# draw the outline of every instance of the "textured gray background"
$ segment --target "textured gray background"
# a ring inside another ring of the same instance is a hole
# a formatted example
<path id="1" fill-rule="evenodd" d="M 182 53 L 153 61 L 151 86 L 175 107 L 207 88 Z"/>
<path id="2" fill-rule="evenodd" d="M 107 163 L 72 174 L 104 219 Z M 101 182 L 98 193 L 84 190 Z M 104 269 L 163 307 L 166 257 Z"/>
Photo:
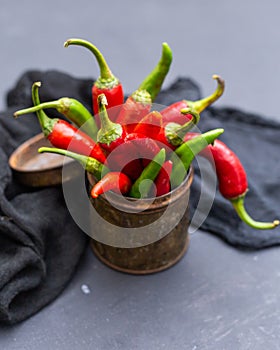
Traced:
<path id="1" fill-rule="evenodd" d="M 174 51 L 174 62 L 165 86 L 181 75 L 193 78 L 198 82 L 205 94 L 212 92 L 214 85 L 211 76 L 216 73 L 224 77 L 227 85 L 225 94 L 217 105 L 232 106 L 280 120 L 279 106 L 280 48 L 279 1 L 256 2 L 252 0 L 174 1 L 97 1 L 81 0 L 74 3 L 65 0 L 59 1 L 7 1 L 1 0 L 0 22 L 1 55 L 0 94 L 0 109 L 5 109 L 5 92 L 12 87 L 23 72 L 29 69 L 58 69 L 78 77 L 96 77 L 98 73 L 96 64 L 89 52 L 79 47 L 62 48 L 64 41 L 71 37 L 80 37 L 92 41 L 102 50 L 115 74 L 121 78 L 127 92 L 134 90 L 158 59 L 162 41 L 167 41 Z M 0 329 L 0 350 L 67 349 L 153 350 L 164 349 L 172 350 L 225 349 L 280 349 L 280 300 L 280 256 L 278 248 L 254 252 L 242 252 L 228 246 L 218 239 L 205 233 L 197 232 L 192 236 L 190 249 L 182 261 L 172 269 L 156 275 L 139 277 L 126 275 L 111 270 L 104 266 L 88 251 L 72 281 L 60 297 L 32 318 L 14 327 Z"/>

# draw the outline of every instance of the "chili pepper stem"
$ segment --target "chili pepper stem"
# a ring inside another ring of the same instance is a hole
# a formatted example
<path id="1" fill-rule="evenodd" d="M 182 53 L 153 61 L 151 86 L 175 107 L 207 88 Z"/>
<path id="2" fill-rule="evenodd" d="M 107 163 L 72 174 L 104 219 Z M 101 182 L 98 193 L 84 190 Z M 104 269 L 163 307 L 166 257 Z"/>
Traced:
<path id="1" fill-rule="evenodd" d="M 66 150 L 61 149 L 57 148 L 46 147 L 42 147 L 38 149 L 39 154 L 40 153 L 51 153 L 63 155 L 73 159 L 79 162 L 85 170 L 93 174 L 98 180 L 104 175 L 109 172 L 109 169 L 104 165 L 97 160 L 91 157 L 90 157 Z"/>
<path id="2" fill-rule="evenodd" d="M 196 125 L 199 121 L 200 120 L 200 116 L 199 112 L 195 109 L 191 108 L 183 108 L 181 111 L 182 114 L 187 115 L 185 114 L 190 114 L 192 117 L 191 122 Z M 182 131 L 184 132 L 184 127 L 188 126 L 188 122 L 185 123 L 185 124 L 181 126 Z M 178 130 L 180 130 L 179 128 Z"/>
<path id="3" fill-rule="evenodd" d="M 253 228 L 258 229 L 272 229 L 279 225 L 280 224 L 279 220 L 275 220 L 272 222 L 260 222 L 256 221 L 250 217 L 245 208 L 244 203 L 245 194 L 241 196 L 234 199 L 230 199 L 231 202 L 238 215 L 242 221 Z"/>
<path id="4" fill-rule="evenodd" d="M 48 117 L 43 110 L 38 110 L 36 113 L 37 116 L 42 130 L 45 136 L 48 136 L 52 131 L 54 126 L 58 120 L 54 118 L 53 119 Z M 40 104 L 39 93 L 39 89 L 41 86 L 41 82 L 34 82 L 32 86 L 32 98 L 34 105 L 36 105 Z"/>
<path id="5" fill-rule="evenodd" d="M 107 81 L 107 83 L 114 85 L 118 80 L 112 73 L 106 61 L 100 51 L 91 43 L 83 39 L 71 38 L 72 39 L 68 39 L 64 44 L 64 48 L 65 46 L 66 48 L 70 45 L 77 45 L 82 46 L 88 49 L 92 52 L 96 59 L 98 63 L 100 70 L 100 79 L 103 79 Z"/>
<path id="6" fill-rule="evenodd" d="M 38 150 L 39 153 L 53 153 L 62 155 L 67 156 L 76 160 L 80 162 L 83 167 L 86 168 L 87 162 L 87 157 L 73 152 L 57 148 L 47 147 L 40 147 Z"/>
<path id="7" fill-rule="evenodd" d="M 105 94 L 100 94 L 97 99 L 98 105 L 99 115 L 101 122 L 101 127 L 97 134 L 97 140 L 99 143 L 103 143 L 108 145 L 112 142 L 116 140 L 118 138 L 122 136 L 123 130 L 121 125 L 117 123 L 114 123 L 110 120 L 105 106 L 107 105 L 107 100 Z"/>
<path id="8" fill-rule="evenodd" d="M 51 108 L 55 108 L 58 112 L 62 114 L 68 119 L 79 127 L 86 133 L 94 139 L 96 139 L 97 130 L 97 126 L 93 117 L 86 107 L 82 103 L 75 99 L 66 97 L 63 97 L 57 100 L 41 103 L 31 107 L 19 110 L 14 113 L 14 118 L 25 114 L 37 112 L 44 109 Z"/>
<path id="9" fill-rule="evenodd" d="M 225 87 L 225 83 L 223 79 L 219 76 L 217 75 L 213 75 L 212 78 L 216 80 L 218 85 L 214 93 L 209 96 L 197 101 L 186 101 L 189 107 L 193 108 L 196 112 L 200 113 L 204 110 L 214 102 L 223 94 Z"/>
<path id="10" fill-rule="evenodd" d="M 181 126 L 176 123 L 168 123 L 165 128 L 165 135 L 168 140 L 172 145 L 177 146 L 181 144 L 182 144 L 184 136 L 186 135 L 186 133 L 192 129 L 192 127 L 198 123 L 200 119 L 200 115 L 195 110 L 190 108 L 186 108 L 186 109 L 181 110 L 181 113 L 186 114 L 191 114 L 193 118 Z"/>
<path id="11" fill-rule="evenodd" d="M 59 101 L 48 101 L 50 102 L 46 102 L 38 104 L 38 105 L 23 109 L 20 110 L 15 112 L 14 115 L 16 117 L 18 117 L 29 113 L 33 113 L 38 111 L 42 109 L 53 108 L 59 108 L 60 106 L 60 105 Z"/>
<path id="12" fill-rule="evenodd" d="M 144 105 L 150 105 L 152 102 L 151 96 L 149 92 L 146 90 L 135 90 L 131 95 L 134 101 L 138 102 Z"/>

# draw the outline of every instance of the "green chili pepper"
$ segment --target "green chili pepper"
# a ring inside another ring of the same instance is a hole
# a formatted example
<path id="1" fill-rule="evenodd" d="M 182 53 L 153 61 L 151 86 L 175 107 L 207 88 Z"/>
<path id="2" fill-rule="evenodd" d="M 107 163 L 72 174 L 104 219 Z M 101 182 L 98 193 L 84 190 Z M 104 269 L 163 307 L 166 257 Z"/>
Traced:
<path id="1" fill-rule="evenodd" d="M 40 153 L 44 153 L 45 152 L 59 154 L 69 157 L 76 160 L 77 161 L 82 165 L 85 170 L 91 173 L 95 176 L 97 180 L 100 180 L 102 176 L 103 176 L 109 172 L 109 169 L 104 165 L 100 162 L 94 158 L 83 155 L 73 152 L 62 149 L 57 148 L 43 147 L 42 147 L 38 149 L 39 154 Z"/>
<path id="2" fill-rule="evenodd" d="M 161 57 L 157 65 L 146 78 L 145 78 L 136 91 L 135 91 L 127 98 L 120 111 L 116 120 L 119 123 L 130 133 L 139 122 L 139 121 L 149 113 L 151 108 L 152 103 L 158 94 L 160 90 L 164 80 L 169 70 L 170 65 L 172 61 L 172 52 L 167 43 L 162 43 L 162 52 Z"/>
<path id="3" fill-rule="evenodd" d="M 95 121 L 93 117 L 86 107 L 82 103 L 75 99 L 66 97 L 64 97 L 54 101 L 45 102 L 29 108 L 23 109 L 14 113 L 15 118 L 16 117 L 26 114 L 36 112 L 43 109 L 51 108 L 55 108 L 58 112 L 62 114 L 68 119 L 78 126 L 83 131 L 93 138 L 95 140 L 98 129 Z"/>
<path id="4" fill-rule="evenodd" d="M 181 184 L 184 179 L 191 164 L 196 155 L 202 151 L 206 147 L 214 142 L 216 138 L 218 138 L 224 131 L 224 129 L 218 128 L 201 134 L 179 146 L 171 156 L 171 160 L 174 164 L 170 179 L 171 183 L 171 188 L 174 188 Z"/>
<path id="5" fill-rule="evenodd" d="M 129 194 L 131 197 L 138 198 L 144 198 L 148 197 L 153 181 L 155 180 L 161 169 L 166 157 L 166 154 L 165 149 L 161 149 L 151 161 L 143 170 L 141 174 L 136 180 L 132 186 Z M 149 180 L 151 181 L 146 181 Z"/>
<path id="6" fill-rule="evenodd" d="M 164 80 L 170 68 L 170 66 L 172 62 L 172 52 L 168 44 L 164 42 L 162 45 L 162 54 L 160 59 L 157 65 L 156 66 L 147 77 L 143 80 L 138 89 L 138 90 L 142 91 L 144 90 L 148 92 L 150 94 L 152 101 L 154 101 L 160 91 L 161 88 Z"/>

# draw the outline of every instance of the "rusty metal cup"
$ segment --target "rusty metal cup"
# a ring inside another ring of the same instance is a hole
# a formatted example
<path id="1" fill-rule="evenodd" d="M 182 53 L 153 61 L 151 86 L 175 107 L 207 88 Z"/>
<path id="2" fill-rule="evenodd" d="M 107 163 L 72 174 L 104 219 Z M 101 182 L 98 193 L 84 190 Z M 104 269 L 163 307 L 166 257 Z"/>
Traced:
<path id="1" fill-rule="evenodd" d="M 182 184 L 168 194 L 158 197 L 150 199 L 143 199 L 137 200 L 126 198 L 125 202 L 121 201 L 122 196 L 114 193 L 110 193 L 100 196 L 96 199 L 90 198 L 92 204 L 95 210 L 106 222 L 110 223 L 111 231 L 107 229 L 106 225 L 98 224 L 92 218 L 91 227 L 92 236 L 91 243 L 91 247 L 94 253 L 103 263 L 116 270 L 132 274 L 148 274 L 158 272 L 169 268 L 175 264 L 183 257 L 187 250 L 189 243 L 189 236 L 188 232 L 189 222 L 189 202 L 190 188 L 193 178 L 193 169 L 191 168 L 188 175 Z M 105 244 L 101 240 L 108 235 L 114 235 L 114 227 L 126 228 L 128 247 Z M 137 245 L 131 242 L 130 231 L 132 236 L 135 228 L 143 228 L 143 241 L 138 237 Z M 94 178 L 88 173 L 89 187 L 90 189 L 94 183 Z M 150 231 L 149 228 L 152 223 L 158 225 L 158 229 Z M 167 228 L 168 232 L 162 233 L 162 227 Z M 135 208 L 138 212 L 133 212 Z"/>

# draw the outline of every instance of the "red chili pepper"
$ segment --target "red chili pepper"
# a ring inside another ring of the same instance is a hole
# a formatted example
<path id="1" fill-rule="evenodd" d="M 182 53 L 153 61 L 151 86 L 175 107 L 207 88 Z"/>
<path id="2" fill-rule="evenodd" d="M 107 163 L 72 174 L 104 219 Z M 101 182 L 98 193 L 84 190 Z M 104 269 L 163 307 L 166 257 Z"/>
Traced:
<path id="1" fill-rule="evenodd" d="M 36 113 L 40 123 L 42 130 L 44 134 L 53 146 L 58 148 L 65 149 L 94 158 L 104 164 L 106 160 L 106 158 L 102 150 L 99 145 L 94 142 L 89 136 L 75 127 L 69 123 L 63 120 L 56 118 L 49 118 L 42 109 L 36 112 Z M 41 82 L 35 82 L 32 86 L 32 97 L 34 105 L 40 104 L 38 90 L 41 85 Z"/>
<path id="2" fill-rule="evenodd" d="M 133 180 L 137 179 L 140 175 L 144 167 L 146 167 L 160 150 L 160 149 L 156 142 L 152 139 L 148 138 L 144 135 L 132 133 L 127 135 L 124 141 L 124 143 L 117 148 L 108 156 L 107 161 L 110 168 L 117 171 L 121 171 L 127 175 Z"/>
<path id="3" fill-rule="evenodd" d="M 113 75 L 106 61 L 100 51 L 91 43 L 85 40 L 79 39 L 68 39 L 64 44 L 65 48 L 71 45 L 79 45 L 87 48 L 93 53 L 97 60 L 100 70 L 100 75 L 93 85 L 92 90 L 92 96 L 93 110 L 94 114 L 98 114 L 98 107 L 97 98 L 100 94 L 105 93 L 108 103 L 108 108 L 110 108 L 110 116 L 112 120 L 115 120 L 119 111 L 118 109 L 112 107 L 118 106 L 123 104 L 124 100 L 124 95 L 122 86 L 118 78 Z M 100 122 L 97 120 L 98 124 Z"/>
<path id="4" fill-rule="evenodd" d="M 181 111 L 182 109 L 191 108 L 197 112 L 197 113 L 201 113 L 205 109 L 212 104 L 223 94 L 224 90 L 225 84 L 223 79 L 217 75 L 213 75 L 213 79 L 217 80 L 218 86 L 214 93 L 207 97 L 200 100 L 194 101 L 183 100 L 174 103 L 162 110 L 161 113 L 163 118 L 163 122 L 173 122 L 183 125 L 193 117 L 189 114 L 182 114 Z"/>
<path id="5" fill-rule="evenodd" d="M 214 145 L 210 145 L 200 154 L 210 160 L 213 159 L 219 184 L 219 190 L 223 197 L 230 200 L 240 219 L 250 226 L 257 229 L 272 229 L 278 225 L 280 221 L 276 220 L 272 222 L 260 222 L 256 221 L 249 216 L 244 206 L 244 201 L 248 188 L 247 177 L 246 172 L 241 162 L 237 156 L 229 147 L 219 140 L 215 140 Z M 196 133 L 186 134 L 185 141 L 189 140 L 197 135 Z"/>
<path id="6" fill-rule="evenodd" d="M 163 125 L 162 120 L 162 116 L 160 112 L 156 111 L 152 111 L 142 118 L 138 124 L 136 126 L 133 131 L 135 133 L 143 134 L 147 137 L 154 139 L 156 139 L 158 135 L 161 131 Z"/>
<path id="7" fill-rule="evenodd" d="M 130 178 L 128 176 L 121 172 L 109 172 L 100 180 L 94 185 L 91 191 L 91 197 L 96 198 L 100 195 L 111 190 L 112 191 L 116 193 L 123 194 L 124 194 L 128 193 L 132 185 Z"/>
<path id="8" fill-rule="evenodd" d="M 43 131 L 45 135 L 53 146 L 58 148 L 65 149 L 81 154 L 89 156 L 96 159 L 104 164 L 106 162 L 106 158 L 102 150 L 99 145 L 94 142 L 89 136 L 78 129 L 64 120 L 60 120 L 55 118 L 51 120 L 45 129 L 43 125 Z"/>
<path id="9" fill-rule="evenodd" d="M 142 160 L 143 166 L 146 167 L 155 156 L 159 153 L 160 149 L 160 148 L 156 142 L 156 141 L 144 135 L 133 133 L 127 135 L 126 140 L 134 145 L 135 148 L 137 153 L 136 153 L 138 157 Z"/>
<path id="10" fill-rule="evenodd" d="M 146 91 L 137 90 L 130 96 L 126 100 L 121 109 L 117 118 L 117 122 L 123 126 L 128 132 L 132 132 L 135 126 L 138 122 L 140 120 L 150 111 L 152 102 L 150 94 Z"/>
<path id="11" fill-rule="evenodd" d="M 134 180 L 139 177 L 142 171 L 143 167 L 141 161 L 138 156 L 137 151 L 135 147 L 131 141 L 127 141 L 121 145 L 108 155 L 107 159 L 107 163 L 110 168 L 111 169 L 118 172 L 122 172 Z"/>
<path id="12" fill-rule="evenodd" d="M 167 43 L 163 43 L 162 48 L 162 53 L 161 58 L 157 65 L 154 69 L 144 80 L 135 92 L 133 92 L 131 96 L 128 97 L 126 101 L 123 105 L 121 109 L 117 118 L 117 122 L 124 126 L 128 132 L 132 132 L 136 124 L 150 111 L 152 102 L 153 102 L 160 90 L 164 80 L 169 70 L 172 60 L 172 52 Z"/>
<path id="13" fill-rule="evenodd" d="M 163 165 L 155 181 L 156 191 L 156 196 L 160 196 L 170 192 L 171 187 L 170 182 L 170 178 L 172 170 L 173 163 L 170 159 L 163 164 Z"/>

